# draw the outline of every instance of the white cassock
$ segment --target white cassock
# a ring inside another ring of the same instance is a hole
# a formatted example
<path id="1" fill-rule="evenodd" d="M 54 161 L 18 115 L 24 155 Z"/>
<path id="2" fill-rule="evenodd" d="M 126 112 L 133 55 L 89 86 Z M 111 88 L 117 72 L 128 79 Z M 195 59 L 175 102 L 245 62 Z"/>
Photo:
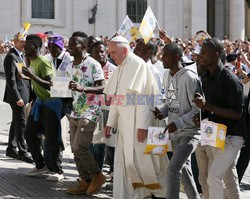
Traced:
<path id="1" fill-rule="evenodd" d="M 114 179 L 113 198 L 118 199 L 141 199 L 149 197 L 153 194 L 157 197 L 165 197 L 165 182 L 167 158 L 164 156 L 158 156 L 144 155 L 143 153 L 147 142 L 139 143 L 137 139 L 137 129 L 146 129 L 153 124 L 154 117 L 150 111 L 154 106 L 147 97 L 153 97 L 150 95 L 158 95 L 159 99 L 155 99 L 158 103 L 160 100 L 159 93 L 159 89 L 152 73 L 149 68 L 143 60 L 131 52 L 130 52 L 114 72 L 107 85 L 104 91 L 105 95 L 115 95 L 123 98 L 119 103 L 116 99 L 112 105 L 111 104 L 107 126 L 119 129 L 118 132 L 116 143 L 114 169 Z"/>

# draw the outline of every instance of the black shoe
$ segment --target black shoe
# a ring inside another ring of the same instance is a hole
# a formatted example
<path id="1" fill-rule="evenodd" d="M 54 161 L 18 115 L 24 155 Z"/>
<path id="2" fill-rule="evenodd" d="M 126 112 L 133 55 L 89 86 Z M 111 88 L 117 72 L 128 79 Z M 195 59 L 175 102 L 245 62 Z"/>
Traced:
<path id="1" fill-rule="evenodd" d="M 152 195 L 152 199 L 164 199 L 166 198 L 159 197 L 155 197 L 157 196 Z"/>
<path id="2" fill-rule="evenodd" d="M 19 154 L 18 157 L 19 160 L 29 163 L 33 163 L 33 159 L 26 154 Z"/>
<path id="3" fill-rule="evenodd" d="M 16 159 L 18 159 L 18 155 L 17 151 L 13 150 L 8 150 L 7 148 L 6 152 L 6 156 Z"/>

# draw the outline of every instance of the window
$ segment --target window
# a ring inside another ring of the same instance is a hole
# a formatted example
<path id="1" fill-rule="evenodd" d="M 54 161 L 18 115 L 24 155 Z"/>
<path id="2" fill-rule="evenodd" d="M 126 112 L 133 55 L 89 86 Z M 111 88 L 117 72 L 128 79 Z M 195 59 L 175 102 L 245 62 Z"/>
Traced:
<path id="1" fill-rule="evenodd" d="M 65 26 L 66 22 L 66 1 L 69 1 L 67 0 L 24 0 L 26 1 L 21 1 L 22 5 L 22 20 L 23 22 L 27 21 L 31 23 L 33 25 L 48 25 L 60 27 Z"/>
<path id="2" fill-rule="evenodd" d="M 54 0 L 32 0 L 32 18 L 43 19 L 55 19 L 55 4 Z"/>
<path id="3" fill-rule="evenodd" d="M 127 0 L 127 14 L 134 23 L 141 23 L 143 17 L 146 11 L 147 7 L 147 0 Z"/>

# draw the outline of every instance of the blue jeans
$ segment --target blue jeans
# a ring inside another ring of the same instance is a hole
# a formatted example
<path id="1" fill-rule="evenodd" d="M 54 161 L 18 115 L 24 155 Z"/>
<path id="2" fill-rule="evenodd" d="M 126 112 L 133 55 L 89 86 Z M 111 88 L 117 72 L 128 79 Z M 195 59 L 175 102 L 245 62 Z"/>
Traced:
<path id="1" fill-rule="evenodd" d="M 199 193 L 198 193 L 191 169 L 191 154 L 193 153 L 197 146 L 199 142 L 199 140 L 195 138 L 191 137 L 184 137 L 178 140 L 172 140 L 173 154 L 172 158 L 170 160 L 167 171 L 166 185 L 167 191 L 166 198 L 169 199 L 178 199 L 179 197 L 180 185 L 180 180 L 184 186 L 184 189 L 189 199 L 200 199 Z"/>
<path id="2" fill-rule="evenodd" d="M 89 147 L 90 150 L 93 154 L 95 160 L 98 164 L 100 170 L 102 170 L 103 165 L 104 161 L 105 153 L 105 146 L 107 145 L 103 144 L 91 144 Z"/>
<path id="3" fill-rule="evenodd" d="M 44 157 L 42 156 L 41 151 L 41 144 L 40 140 L 35 132 L 37 132 L 42 129 L 44 129 L 45 135 L 46 140 L 47 138 L 47 147 L 50 153 L 50 163 L 52 170 L 53 171 L 57 173 L 62 173 L 62 171 L 61 162 L 59 161 L 60 149 L 60 144 L 58 141 L 57 128 L 58 130 L 58 120 L 56 115 L 55 112 L 50 109 L 45 107 L 46 106 L 42 106 L 40 110 L 40 115 L 39 120 L 38 122 L 34 121 L 34 116 L 30 114 L 28 118 L 25 130 L 25 137 L 34 161 L 37 168 L 40 169 L 44 167 L 45 163 Z"/>
<path id="4" fill-rule="evenodd" d="M 50 150 L 49 150 L 47 142 L 45 138 L 43 145 L 44 157 L 45 164 L 48 168 L 50 171 L 54 171 L 53 165 L 52 163 L 53 161 Z M 62 106 L 61 119 L 65 116 L 70 114 L 72 109 L 72 104 L 73 103 L 62 100 Z M 64 149 L 64 145 L 62 139 L 60 142 L 60 154 L 57 161 L 61 163 L 62 153 L 62 152 Z"/>

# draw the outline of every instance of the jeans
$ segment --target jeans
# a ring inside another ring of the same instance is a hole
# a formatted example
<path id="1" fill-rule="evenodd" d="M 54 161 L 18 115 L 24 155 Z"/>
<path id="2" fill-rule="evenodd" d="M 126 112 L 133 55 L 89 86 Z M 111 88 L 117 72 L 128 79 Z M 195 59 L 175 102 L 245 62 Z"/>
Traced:
<path id="1" fill-rule="evenodd" d="M 198 193 L 202 193 L 201 184 L 200 186 L 199 179 L 199 170 L 196 158 L 195 153 L 192 153 L 191 158 L 191 165 L 192 171 L 194 178 L 195 183 L 198 191 Z"/>
<path id="2" fill-rule="evenodd" d="M 100 169 L 101 171 L 103 166 L 104 161 L 105 151 L 105 146 L 107 145 L 103 144 L 91 144 L 89 148 L 90 150 L 93 154 L 95 161 L 97 162 Z"/>
<path id="3" fill-rule="evenodd" d="M 45 137 L 48 143 L 48 147 L 51 153 L 52 161 L 51 163 L 53 168 L 53 171 L 57 173 L 63 173 L 62 171 L 61 162 L 57 160 L 59 160 L 60 147 L 59 145 L 57 133 L 58 125 L 57 117 L 54 111 L 50 109 L 43 106 L 42 106 L 40 110 L 39 121 L 35 123 L 33 115 L 30 114 L 28 118 L 24 134 L 27 143 L 31 153 L 36 166 L 39 169 L 43 168 L 45 165 L 44 159 L 41 153 L 41 139 L 38 139 L 38 136 L 36 132 L 38 132 L 44 127 Z"/>
<path id="4" fill-rule="evenodd" d="M 210 169 L 208 173 L 208 177 L 207 181 L 209 189 L 209 198 L 223 199 L 224 195 L 224 189 L 223 191 L 224 186 L 223 186 L 225 183 L 226 191 L 227 195 L 229 199 L 240 199 L 240 192 L 237 173 L 236 172 L 236 168 L 235 166 L 237 157 L 241 148 L 242 148 L 244 141 L 242 137 L 238 136 L 230 136 L 230 135 L 226 137 L 226 141 L 224 150 L 219 149 L 217 148 L 213 148 L 213 153 L 214 159 L 211 165 Z M 224 180 L 224 184 L 223 185 L 223 180 Z"/>
<path id="5" fill-rule="evenodd" d="M 170 160 L 167 171 L 166 185 L 167 191 L 166 198 L 169 199 L 178 199 L 179 197 L 180 185 L 180 180 L 184 186 L 184 189 L 189 199 L 200 199 L 200 197 L 195 184 L 191 168 L 191 154 L 193 153 L 199 142 L 198 139 L 191 137 L 184 137 L 178 140 L 172 140 L 173 154 L 172 158 Z"/>
<path id="6" fill-rule="evenodd" d="M 46 165 L 50 171 L 53 171 L 55 168 L 54 169 L 53 164 L 52 155 L 50 149 L 49 149 L 47 140 L 45 139 L 42 145 L 44 153 L 44 160 Z M 72 103 L 73 102 L 69 101 L 62 100 L 62 105 L 61 120 L 64 116 L 68 116 L 71 112 L 72 108 Z M 60 152 L 59 159 L 57 161 L 61 163 L 62 162 L 61 159 L 63 155 L 62 156 L 62 152 L 64 149 L 64 144 L 62 140 L 61 140 L 59 144 L 60 144 Z"/>
<path id="7" fill-rule="evenodd" d="M 77 169 L 79 173 L 80 177 L 84 177 L 86 180 L 90 180 L 91 176 L 95 173 L 100 172 L 100 170 L 97 163 L 94 158 L 93 155 L 89 149 L 90 144 L 91 145 L 93 137 L 93 134 L 95 130 L 96 126 L 96 124 L 91 121 L 87 119 L 81 118 L 70 118 L 70 142 L 72 151 L 74 155 L 74 161 L 75 159 Z"/>

